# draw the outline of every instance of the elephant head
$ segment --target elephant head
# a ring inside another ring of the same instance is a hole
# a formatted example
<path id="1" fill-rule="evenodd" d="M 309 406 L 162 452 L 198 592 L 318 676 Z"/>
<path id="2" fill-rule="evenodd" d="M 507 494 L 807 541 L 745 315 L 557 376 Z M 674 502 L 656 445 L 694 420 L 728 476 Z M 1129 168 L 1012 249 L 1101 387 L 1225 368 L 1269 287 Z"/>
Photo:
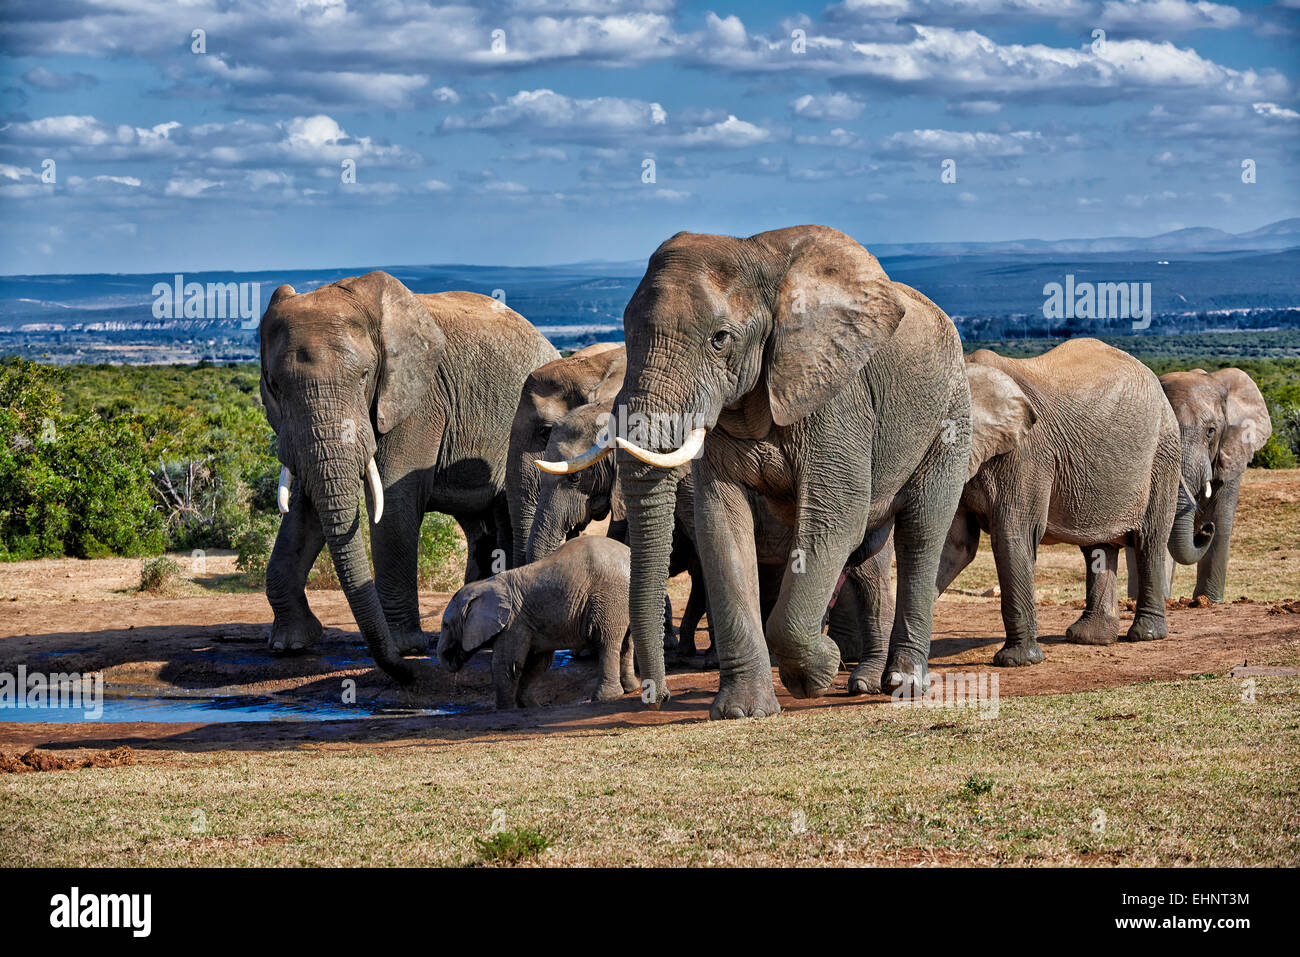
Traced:
<path id="1" fill-rule="evenodd" d="M 700 453 L 709 430 L 720 428 L 738 438 L 761 439 L 773 430 L 792 426 L 827 403 L 860 372 L 874 351 L 892 336 L 906 308 L 877 260 L 849 236 L 822 226 L 801 226 L 758 234 L 748 238 L 679 233 L 658 247 L 624 313 L 628 373 L 615 404 L 615 421 L 626 426 L 617 433 L 619 481 L 626 510 L 632 562 L 629 604 L 637 657 L 654 706 L 667 697 L 662 650 L 663 603 L 674 526 L 675 488 L 684 468 Z"/>
<path id="2" fill-rule="evenodd" d="M 393 644 L 371 575 L 360 530 L 363 485 L 369 493 L 372 521 L 382 521 L 383 490 L 375 459 L 379 437 L 395 428 L 420 406 L 447 344 L 444 334 L 424 305 L 394 277 L 378 270 L 297 295 L 288 284 L 277 288 L 260 322 L 261 393 L 268 419 L 277 436 L 277 455 L 281 463 L 280 508 L 287 512 L 291 482 L 309 499 L 318 514 L 344 594 L 380 668 L 399 680 L 408 681 L 413 675 Z"/>
<path id="3" fill-rule="evenodd" d="M 553 553 L 573 534 L 582 530 L 589 522 L 603 519 L 610 511 L 615 479 L 614 461 L 608 457 L 586 469 L 569 466 L 585 451 L 596 445 L 610 412 L 611 403 L 590 403 L 572 410 L 553 426 L 544 455 L 537 463 L 540 472 L 537 505 L 524 560 L 530 563 Z"/>
<path id="4" fill-rule="evenodd" d="M 1216 518 L 1224 517 L 1214 503 L 1226 485 L 1235 510 L 1235 494 L 1241 476 L 1255 452 L 1264 445 L 1271 433 L 1271 421 L 1264 398 L 1251 378 L 1240 369 L 1228 368 L 1209 373 L 1199 369 L 1161 375 L 1161 384 L 1178 421 L 1180 433 L 1182 488 L 1169 543 L 1170 553 L 1179 564 L 1196 564 L 1206 553 L 1216 536 Z"/>
<path id="5" fill-rule="evenodd" d="M 501 576 L 472 583 L 461 588 L 453 597 L 444 612 L 436 653 L 451 671 L 458 671 L 477 650 L 488 644 L 510 626 L 514 613 L 507 585 Z"/>
<path id="6" fill-rule="evenodd" d="M 610 403 L 622 384 L 627 356 L 622 346 L 612 343 L 599 343 L 539 367 L 530 374 L 524 384 L 511 428 L 506 487 L 513 534 L 513 566 L 526 562 L 526 549 L 540 494 L 539 473 L 534 461 L 544 456 L 555 424 L 573 409 L 594 402 Z"/>

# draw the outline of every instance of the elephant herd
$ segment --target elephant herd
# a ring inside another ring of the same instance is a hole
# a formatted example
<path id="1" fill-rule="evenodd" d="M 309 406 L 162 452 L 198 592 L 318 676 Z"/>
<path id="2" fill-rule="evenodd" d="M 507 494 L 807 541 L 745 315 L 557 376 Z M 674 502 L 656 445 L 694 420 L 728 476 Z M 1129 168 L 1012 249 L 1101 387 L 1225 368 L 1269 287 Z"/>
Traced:
<path id="1" fill-rule="evenodd" d="M 1196 593 L 1221 602 L 1240 476 L 1272 430 L 1266 406 L 1252 379 L 1238 369 L 1154 374 L 1131 356 L 1094 339 L 1072 339 L 1033 359 L 1013 359 L 982 349 L 965 358 L 953 321 L 923 294 L 889 278 L 875 258 L 851 237 L 823 226 L 798 226 L 744 238 L 678 233 L 656 249 L 624 313 L 625 346 L 599 343 L 564 358 L 525 319 L 497 300 L 463 291 L 416 296 L 386 272 L 351 278 L 304 293 L 277 288 L 261 320 L 262 397 L 278 443 L 282 521 L 267 571 L 272 652 L 308 649 L 322 633 L 303 592 L 307 573 L 327 544 L 344 593 L 378 666 L 401 683 L 415 678 L 405 656 L 427 652 L 415 586 L 420 522 L 431 509 L 453 515 L 467 537 L 466 583 L 444 612 L 437 654 L 453 670 L 490 645 L 497 707 L 531 704 L 529 687 L 559 649 L 588 649 L 599 653 L 598 700 L 636 691 L 654 708 L 669 698 L 664 654 L 695 655 L 697 627 L 705 618 L 721 681 L 710 714 L 717 719 L 778 713 L 771 667 L 794 697 L 820 697 L 848 661 L 850 693 L 920 694 L 927 688 L 933 602 L 974 557 L 982 533 L 988 533 L 998 575 L 1006 639 L 995 666 L 1041 662 L 1034 606 L 1034 565 L 1039 544 L 1071 543 L 1083 550 L 1087 605 L 1065 639 L 1106 645 L 1119 639 L 1116 581 L 1120 548 L 1127 548 L 1135 611 L 1125 641 L 1165 638 L 1165 598 L 1173 562 L 1198 565 Z M 691 595 L 674 638 L 666 580 L 686 570 Z M 373 580 L 361 533 L 363 494 L 369 511 Z M 609 516 L 609 537 L 577 536 L 589 523 Z"/>

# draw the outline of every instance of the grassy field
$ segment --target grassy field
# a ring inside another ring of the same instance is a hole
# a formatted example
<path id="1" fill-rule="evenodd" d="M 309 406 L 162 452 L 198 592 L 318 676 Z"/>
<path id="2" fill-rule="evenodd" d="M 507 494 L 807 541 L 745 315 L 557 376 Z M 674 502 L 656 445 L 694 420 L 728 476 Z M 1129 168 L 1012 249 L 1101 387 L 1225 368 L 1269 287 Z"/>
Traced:
<path id="1" fill-rule="evenodd" d="M 1294 865 L 1300 857 L 1300 677 L 1259 678 L 1254 703 L 1243 702 L 1240 680 L 1216 678 L 1052 697 L 1003 699 L 996 717 L 983 719 L 973 710 L 880 706 L 786 715 L 759 722 L 706 723 L 606 732 L 329 749 L 306 745 L 296 752 L 145 754 L 136 766 L 0 777 L 0 865 L 492 865 L 516 853 L 522 862 L 558 865 L 920 864 Z"/>

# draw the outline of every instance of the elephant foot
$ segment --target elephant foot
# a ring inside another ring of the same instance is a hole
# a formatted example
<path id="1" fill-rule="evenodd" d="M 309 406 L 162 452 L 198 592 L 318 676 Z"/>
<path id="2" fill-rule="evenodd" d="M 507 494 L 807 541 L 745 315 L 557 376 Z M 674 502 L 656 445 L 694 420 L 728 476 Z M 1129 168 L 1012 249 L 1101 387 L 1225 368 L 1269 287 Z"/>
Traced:
<path id="1" fill-rule="evenodd" d="M 1098 613 L 1086 612 L 1065 631 L 1066 642 L 1088 645 L 1110 645 L 1118 640 L 1118 618 Z"/>
<path id="2" fill-rule="evenodd" d="M 1160 640 L 1168 636 L 1167 620 L 1162 616 L 1143 614 L 1138 614 L 1134 619 L 1123 640 L 1131 642 Z"/>
<path id="3" fill-rule="evenodd" d="M 848 690 L 851 695 L 878 694 L 883 691 L 883 679 L 885 671 L 885 662 L 883 658 L 878 657 L 860 660 L 856 665 L 850 675 L 848 683 Z"/>
<path id="4" fill-rule="evenodd" d="M 910 699 L 922 697 L 931 685 L 927 659 L 916 652 L 899 651 L 890 655 L 881 678 L 880 691 L 888 694 L 895 699 Z"/>
<path id="5" fill-rule="evenodd" d="M 1007 641 L 1004 645 L 995 655 L 992 664 L 997 667 L 1015 667 L 1032 665 L 1042 662 L 1044 655 L 1035 637 L 1019 642 Z"/>
<path id="6" fill-rule="evenodd" d="M 770 668 L 765 667 L 739 673 L 723 674 L 718 692 L 710 709 L 710 720 L 716 720 L 749 717 L 759 718 L 777 714 L 781 709 L 772 685 Z"/>
<path id="7" fill-rule="evenodd" d="M 418 626 L 413 629 L 407 626 L 395 626 L 390 623 L 390 631 L 395 645 L 399 653 L 404 656 L 415 655 L 425 655 L 428 651 L 428 636 Z"/>
<path id="8" fill-rule="evenodd" d="M 312 612 L 308 612 L 305 619 L 291 620 L 276 618 L 273 623 L 268 634 L 268 647 L 271 652 L 279 654 L 294 654 L 310 649 L 318 643 L 323 631 L 321 623 Z"/>
<path id="9" fill-rule="evenodd" d="M 818 642 L 811 652 L 798 657 L 777 656 L 780 679 L 792 696 L 801 699 L 815 698 L 824 695 L 830 688 L 839 670 L 840 658 L 838 646 L 824 635 L 818 637 Z"/>
<path id="10" fill-rule="evenodd" d="M 635 683 L 631 689 L 617 682 L 606 682 L 602 681 L 598 685 L 593 696 L 594 700 L 598 702 L 612 701 L 620 699 L 626 691 L 639 690 L 639 685 Z"/>
<path id="11" fill-rule="evenodd" d="M 626 675 L 621 678 L 621 685 L 624 693 L 636 692 L 640 690 L 640 683 L 634 675 Z"/>

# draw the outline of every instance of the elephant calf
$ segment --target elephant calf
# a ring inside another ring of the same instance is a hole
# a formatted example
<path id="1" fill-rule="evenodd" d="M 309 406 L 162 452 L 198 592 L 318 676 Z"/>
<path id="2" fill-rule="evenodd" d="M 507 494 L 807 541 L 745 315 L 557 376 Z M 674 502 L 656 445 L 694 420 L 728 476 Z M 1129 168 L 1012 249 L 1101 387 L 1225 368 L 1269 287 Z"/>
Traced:
<path id="1" fill-rule="evenodd" d="M 497 708 L 508 709 L 524 704 L 530 685 L 548 668 L 553 651 L 595 647 L 599 656 L 600 678 L 595 694 L 596 700 L 613 700 L 638 688 L 633 666 L 633 648 L 628 634 L 630 553 L 626 545 L 607 538 L 588 536 L 573 539 L 545 558 L 463 587 L 452 599 L 444 613 L 437 653 L 452 671 L 458 671 L 478 649 L 491 644 L 493 680 Z"/>

